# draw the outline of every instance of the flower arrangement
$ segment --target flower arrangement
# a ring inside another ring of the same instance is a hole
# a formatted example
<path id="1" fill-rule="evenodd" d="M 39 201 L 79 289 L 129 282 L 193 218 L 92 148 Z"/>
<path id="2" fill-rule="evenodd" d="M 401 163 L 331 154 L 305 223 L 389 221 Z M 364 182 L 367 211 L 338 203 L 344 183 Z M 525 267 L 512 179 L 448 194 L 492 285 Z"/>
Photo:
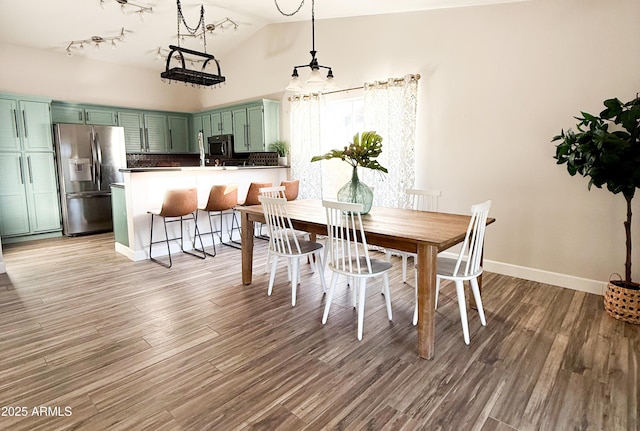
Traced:
<path id="1" fill-rule="evenodd" d="M 355 168 L 359 166 L 387 173 L 388 171 L 385 167 L 381 166 L 378 161 L 374 159 L 380 155 L 382 151 L 382 137 L 374 131 L 364 131 L 362 134 L 358 133 L 353 137 L 353 142 L 346 146 L 341 150 L 334 149 L 326 154 L 312 157 L 311 162 L 323 160 L 328 160 L 334 158 L 338 158 L 350 164 Z"/>

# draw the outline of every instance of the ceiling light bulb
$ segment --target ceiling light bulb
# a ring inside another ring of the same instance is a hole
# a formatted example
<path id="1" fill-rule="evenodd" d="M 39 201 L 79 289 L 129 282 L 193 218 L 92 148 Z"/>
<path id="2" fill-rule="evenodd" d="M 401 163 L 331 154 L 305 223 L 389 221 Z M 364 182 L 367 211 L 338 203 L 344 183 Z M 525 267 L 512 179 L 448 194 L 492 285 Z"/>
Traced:
<path id="1" fill-rule="evenodd" d="M 121 13 L 125 14 L 126 13 L 125 4 L 121 4 Z"/>
<path id="2" fill-rule="evenodd" d="M 233 33 L 236 35 L 238 34 L 238 27 L 236 24 L 234 27 Z"/>
<path id="3" fill-rule="evenodd" d="M 96 51 L 99 51 L 100 47 L 100 44 L 97 42 L 96 42 L 94 47 Z"/>
<path id="4" fill-rule="evenodd" d="M 112 40 L 111 45 L 111 47 L 114 51 L 117 47 L 115 41 L 116 40 Z"/>
<path id="5" fill-rule="evenodd" d="M 102 8 L 103 10 L 105 6 L 104 4 L 104 0 L 100 0 L 100 5 Z"/>
<path id="6" fill-rule="evenodd" d="M 139 13 L 139 18 L 141 22 L 144 22 L 144 10 L 140 10 Z"/>
<path id="7" fill-rule="evenodd" d="M 157 51 L 156 56 L 155 55 L 156 60 L 160 60 L 162 59 L 161 48 L 159 47 Z"/>
<path id="8" fill-rule="evenodd" d="M 73 55 L 73 54 L 69 48 L 68 50 L 67 48 L 66 53 L 68 57 L 72 57 Z"/>
<path id="9" fill-rule="evenodd" d="M 306 84 L 311 85 L 325 84 L 325 80 L 322 76 L 319 70 L 320 69 L 312 69 L 312 71 L 309 77 L 306 82 Z"/>
<path id="10" fill-rule="evenodd" d="M 85 44 L 81 43 L 79 49 L 80 52 L 83 53 L 84 53 L 84 45 Z"/>

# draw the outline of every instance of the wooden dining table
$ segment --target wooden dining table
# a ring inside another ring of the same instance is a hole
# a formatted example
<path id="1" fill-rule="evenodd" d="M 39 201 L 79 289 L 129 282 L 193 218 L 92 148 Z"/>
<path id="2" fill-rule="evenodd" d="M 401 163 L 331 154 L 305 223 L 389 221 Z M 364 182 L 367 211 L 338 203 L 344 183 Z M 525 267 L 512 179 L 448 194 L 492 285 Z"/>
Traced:
<path id="1" fill-rule="evenodd" d="M 417 327 L 418 353 L 421 358 L 430 359 L 434 358 L 435 339 L 435 299 L 437 254 L 463 241 L 470 221 L 470 215 L 466 215 L 395 208 L 373 207 L 369 213 L 362 216 L 363 227 L 369 244 L 402 251 L 417 253 L 418 287 L 418 322 Z M 287 203 L 287 211 L 295 229 L 308 232 L 313 235 L 327 235 L 326 216 L 321 200 L 295 200 Z M 254 222 L 266 222 L 261 205 L 236 207 L 241 215 L 242 281 L 245 286 L 252 283 Z M 496 219 L 488 218 L 487 224 L 493 223 Z"/>

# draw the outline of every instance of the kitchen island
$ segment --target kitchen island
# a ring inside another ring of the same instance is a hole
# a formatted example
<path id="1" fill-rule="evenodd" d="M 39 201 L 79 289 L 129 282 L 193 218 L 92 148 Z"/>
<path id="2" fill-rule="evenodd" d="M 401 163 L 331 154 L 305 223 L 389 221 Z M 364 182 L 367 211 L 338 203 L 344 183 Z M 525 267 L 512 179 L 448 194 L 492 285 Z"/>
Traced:
<path id="1" fill-rule="evenodd" d="M 278 166 L 206 166 L 204 167 L 171 167 L 129 168 L 119 170 L 123 173 L 125 197 L 128 245 L 116 241 L 115 246 L 116 251 L 135 261 L 148 259 L 151 217 L 146 211 L 161 208 L 165 191 L 171 189 L 197 188 L 200 207 L 206 204 L 211 186 L 236 184 L 238 188 L 238 200 L 243 201 L 251 182 L 270 182 L 274 185 L 279 185 L 281 181 L 288 179 L 289 168 Z M 168 228 L 170 238 L 179 235 L 180 223 L 173 223 Z M 209 232 L 209 226 L 206 217 L 200 217 L 198 225 L 201 232 Z M 162 238 L 164 232 L 160 228 L 161 224 L 157 224 L 154 234 L 154 241 Z M 154 256 L 166 254 L 166 247 L 154 245 Z M 194 228 L 192 220 L 184 223 L 190 237 L 193 235 Z M 171 246 L 171 252 L 179 252 L 179 243 L 175 240 Z M 206 246 L 211 244 L 211 235 L 203 235 L 202 238 Z M 188 239 L 185 243 L 185 249 L 191 248 L 191 244 Z"/>

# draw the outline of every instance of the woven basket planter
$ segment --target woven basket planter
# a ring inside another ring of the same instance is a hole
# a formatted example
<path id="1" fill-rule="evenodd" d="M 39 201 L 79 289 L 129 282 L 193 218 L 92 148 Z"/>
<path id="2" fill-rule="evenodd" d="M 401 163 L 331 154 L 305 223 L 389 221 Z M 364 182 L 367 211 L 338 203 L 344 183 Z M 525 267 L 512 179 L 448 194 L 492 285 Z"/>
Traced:
<path id="1" fill-rule="evenodd" d="M 640 324 L 640 291 L 618 286 L 612 283 L 610 278 L 604 297 L 604 304 L 606 312 L 612 317 L 619 320 L 635 324 Z"/>

